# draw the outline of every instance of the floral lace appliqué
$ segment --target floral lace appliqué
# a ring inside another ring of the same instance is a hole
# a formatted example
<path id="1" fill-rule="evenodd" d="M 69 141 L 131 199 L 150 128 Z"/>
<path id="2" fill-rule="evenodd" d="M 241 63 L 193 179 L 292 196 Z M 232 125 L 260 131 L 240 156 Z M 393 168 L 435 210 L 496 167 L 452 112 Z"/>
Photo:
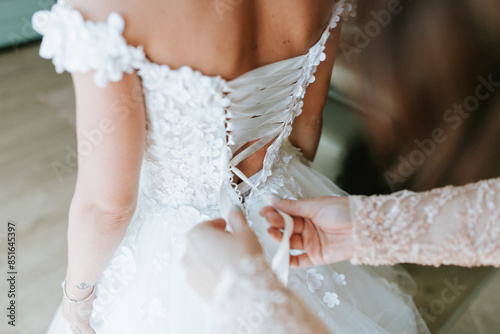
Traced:
<path id="1" fill-rule="evenodd" d="M 125 23 L 122 17 L 116 13 L 111 13 L 106 22 L 99 22 L 85 21 L 80 12 L 73 10 L 70 5 L 55 4 L 50 11 L 45 10 L 36 12 L 31 19 L 34 30 L 45 36 L 42 41 L 40 52 L 40 57 L 51 59 L 58 73 L 65 71 L 72 72 L 87 72 L 95 69 L 94 80 L 97 86 L 105 87 L 109 81 L 117 81 L 121 80 L 124 72 L 129 73 L 146 58 L 142 48 L 129 46 L 122 35 Z"/>
<path id="2" fill-rule="evenodd" d="M 154 325 L 158 322 L 159 318 L 164 318 L 167 314 L 166 310 L 162 305 L 161 300 L 157 298 L 153 298 L 153 299 L 145 302 L 141 305 L 140 309 L 141 314 L 140 316 L 142 320 L 147 322 L 152 325 Z"/>
<path id="3" fill-rule="evenodd" d="M 316 290 L 320 288 L 322 283 L 321 281 L 324 280 L 324 276 L 318 273 L 316 268 L 312 268 L 307 271 L 306 276 L 306 283 L 310 292 L 314 293 L 315 291 Z"/>
<path id="4" fill-rule="evenodd" d="M 333 292 L 325 292 L 325 294 L 323 298 L 323 302 L 330 308 L 334 308 L 335 305 L 340 305 L 340 301 L 337 294 Z"/>
<path id="5" fill-rule="evenodd" d="M 334 282 L 338 285 L 346 285 L 347 283 L 345 279 L 345 275 L 334 272 L 332 276 L 333 276 Z"/>

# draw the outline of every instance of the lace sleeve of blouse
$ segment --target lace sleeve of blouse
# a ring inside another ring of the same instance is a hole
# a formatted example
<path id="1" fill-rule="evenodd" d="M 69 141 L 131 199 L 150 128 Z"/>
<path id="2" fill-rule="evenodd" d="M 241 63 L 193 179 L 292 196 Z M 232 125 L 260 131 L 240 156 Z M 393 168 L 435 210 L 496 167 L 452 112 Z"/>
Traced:
<path id="1" fill-rule="evenodd" d="M 39 53 L 42 58 L 51 59 L 58 74 L 66 71 L 70 73 L 77 72 L 84 73 L 95 69 L 94 82 L 99 87 L 106 87 L 110 81 L 116 82 L 121 80 L 124 72 L 131 73 L 146 59 L 142 46 L 134 47 L 129 45 L 122 34 L 125 24 L 123 17 L 115 12 L 110 13 L 106 21 L 98 22 L 85 20 L 80 12 L 69 5 L 60 2 L 53 5 L 51 9 L 38 11 L 32 16 L 32 23 L 34 30 L 43 36 Z"/>

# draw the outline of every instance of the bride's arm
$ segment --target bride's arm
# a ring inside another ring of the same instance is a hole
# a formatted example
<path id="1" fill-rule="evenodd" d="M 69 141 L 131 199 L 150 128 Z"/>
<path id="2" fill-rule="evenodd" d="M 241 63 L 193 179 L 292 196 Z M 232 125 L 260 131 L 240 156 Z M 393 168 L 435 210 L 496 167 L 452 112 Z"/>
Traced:
<path id="1" fill-rule="evenodd" d="M 76 99 L 76 127 L 78 159 L 78 177 L 70 208 L 68 227 L 68 263 L 66 276 L 65 293 L 62 303 L 62 312 L 72 329 L 84 333 L 94 333 L 89 324 L 93 301 L 93 287 L 121 241 L 135 210 L 145 139 L 145 108 L 140 79 L 134 70 L 134 63 L 143 59 L 142 49 L 129 46 L 122 35 L 124 24 L 123 18 L 117 13 L 111 13 L 100 7 L 105 2 L 92 0 L 74 7 L 61 1 L 50 9 L 36 12 L 32 18 L 33 28 L 43 36 L 39 56 L 52 60 L 58 73 L 65 71 L 72 73 Z M 99 15 L 106 15 L 107 19 L 98 22 L 85 20 L 100 19 Z M 84 18 L 79 12 L 80 9 L 90 16 Z"/>
<path id="2" fill-rule="evenodd" d="M 94 84 L 93 71 L 84 74 L 78 73 L 72 74 L 76 98 L 76 123 L 78 154 L 78 174 L 76 186 L 69 213 L 68 238 L 68 261 L 66 290 L 69 298 L 78 300 L 88 296 L 99 276 L 123 237 L 135 209 L 143 150 L 145 133 L 145 112 L 141 86 L 137 74 L 125 74 L 121 81 L 109 84 L 106 88 L 99 88 Z"/>
<path id="3" fill-rule="evenodd" d="M 354 263 L 381 265 L 405 262 L 433 265 L 450 264 L 465 266 L 489 265 L 500 266 L 500 178 L 478 182 L 461 187 L 450 186 L 421 193 L 405 191 L 390 195 L 380 196 L 350 196 L 355 253 L 351 260 Z"/>

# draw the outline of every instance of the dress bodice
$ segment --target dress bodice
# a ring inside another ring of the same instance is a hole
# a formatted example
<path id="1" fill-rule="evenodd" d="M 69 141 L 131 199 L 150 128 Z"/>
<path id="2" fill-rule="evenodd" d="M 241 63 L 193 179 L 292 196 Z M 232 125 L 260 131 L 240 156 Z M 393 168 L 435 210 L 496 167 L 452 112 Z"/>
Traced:
<path id="1" fill-rule="evenodd" d="M 142 80 L 147 112 L 147 140 L 141 175 L 141 190 L 148 200 L 160 206 L 177 207 L 181 205 L 194 205 L 200 209 L 220 207 L 221 202 L 230 203 L 241 202 L 241 192 L 261 185 L 270 174 L 284 141 L 290 135 L 293 119 L 301 113 L 306 87 L 313 81 L 316 68 L 325 57 L 325 44 L 332 28 L 336 27 L 341 18 L 354 15 L 354 6 L 346 0 L 339 0 L 334 6 L 330 20 L 321 37 L 306 54 L 272 63 L 252 70 L 232 80 L 225 80 L 219 76 L 208 76 L 187 66 L 176 69 L 150 61 L 140 46 L 136 47 L 129 45 L 122 35 L 125 24 L 123 17 L 115 11 L 109 15 L 107 21 L 97 22 L 85 20 L 78 10 L 60 1 L 48 11 L 38 11 L 32 18 L 34 30 L 44 35 L 39 54 L 45 58 L 51 58 L 58 72 L 84 72 L 94 70 L 94 81 L 97 86 L 104 87 L 109 83 L 121 80 L 123 73 L 132 73 L 135 69 Z M 271 141 L 260 172 L 253 176 L 251 181 L 235 166 Z M 237 185 L 232 181 L 235 173 L 245 182 Z M 251 141 L 257 141 L 249 147 L 235 154 L 245 144 Z"/>

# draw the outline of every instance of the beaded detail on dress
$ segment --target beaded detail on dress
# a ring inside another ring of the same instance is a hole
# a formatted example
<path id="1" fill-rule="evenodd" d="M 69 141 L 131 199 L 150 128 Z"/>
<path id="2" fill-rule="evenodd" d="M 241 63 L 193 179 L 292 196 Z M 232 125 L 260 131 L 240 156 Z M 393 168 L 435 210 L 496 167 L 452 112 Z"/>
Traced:
<path id="1" fill-rule="evenodd" d="M 421 193 L 406 191 L 384 196 L 350 196 L 353 225 L 353 232 L 356 252 L 350 261 L 355 264 L 386 265 L 406 262 L 437 266 L 441 265 L 452 264 L 470 267 L 484 265 L 500 266 L 500 179 L 492 179 L 457 187 L 450 186 Z"/>

